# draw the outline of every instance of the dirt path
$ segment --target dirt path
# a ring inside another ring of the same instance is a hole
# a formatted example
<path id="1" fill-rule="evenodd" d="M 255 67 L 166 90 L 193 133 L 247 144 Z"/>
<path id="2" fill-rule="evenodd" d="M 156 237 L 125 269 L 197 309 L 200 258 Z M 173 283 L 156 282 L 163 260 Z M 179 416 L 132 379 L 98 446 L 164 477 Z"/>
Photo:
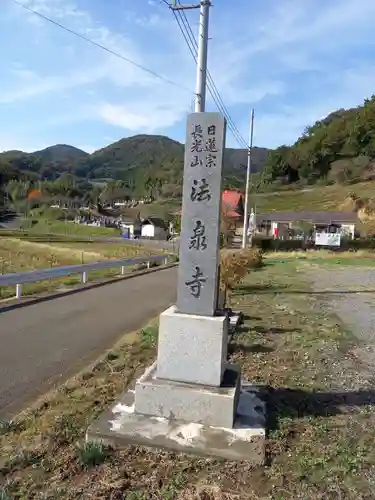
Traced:
<path id="1" fill-rule="evenodd" d="M 361 371 L 367 377 L 374 376 L 375 368 L 375 269 L 356 266 L 348 267 L 333 267 L 329 269 L 323 269 L 313 265 L 307 270 L 308 279 L 312 284 L 313 290 L 321 305 L 338 316 L 346 328 L 350 330 L 358 338 L 358 343 L 351 351 L 363 365 Z"/>

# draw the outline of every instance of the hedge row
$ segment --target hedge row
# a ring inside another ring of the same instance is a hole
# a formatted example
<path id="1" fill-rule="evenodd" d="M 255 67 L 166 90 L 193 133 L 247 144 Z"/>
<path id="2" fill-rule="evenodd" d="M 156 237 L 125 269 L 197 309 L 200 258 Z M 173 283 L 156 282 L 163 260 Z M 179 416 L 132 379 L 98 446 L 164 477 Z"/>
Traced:
<path id="1" fill-rule="evenodd" d="M 338 251 L 354 251 L 362 249 L 375 249 L 375 238 L 360 238 L 352 240 L 348 239 L 342 240 L 340 248 L 336 248 L 316 246 L 313 242 L 308 242 L 306 243 L 302 240 L 284 240 L 269 238 L 255 238 L 253 240 L 253 246 L 259 248 L 264 252 L 277 251 L 295 251 L 309 249 L 314 249 L 329 248 Z"/>

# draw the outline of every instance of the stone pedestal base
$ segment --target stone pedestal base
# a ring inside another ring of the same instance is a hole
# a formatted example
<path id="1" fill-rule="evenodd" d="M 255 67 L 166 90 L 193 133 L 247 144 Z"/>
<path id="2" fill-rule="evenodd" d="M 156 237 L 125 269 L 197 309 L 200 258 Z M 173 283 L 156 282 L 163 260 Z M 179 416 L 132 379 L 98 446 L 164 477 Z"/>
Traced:
<path id="1" fill-rule="evenodd" d="M 123 395 L 115 406 L 104 413 L 88 428 L 86 435 L 87 441 L 101 442 L 117 448 L 121 448 L 131 444 L 168 449 L 179 452 L 232 460 L 245 460 L 254 465 L 263 465 L 265 457 L 265 404 L 259 397 L 257 389 L 248 385 L 243 385 L 240 390 L 234 425 L 230 427 L 214 426 L 180 420 L 140 414 L 135 412 L 135 390 L 130 390 Z"/>
<path id="2" fill-rule="evenodd" d="M 159 324 L 157 365 L 157 378 L 194 384 L 206 385 L 219 387 L 221 384 L 227 360 L 228 328 L 229 322 L 227 316 L 202 316 L 179 313 L 175 305 L 167 309 L 160 315 Z"/>
<path id="3" fill-rule="evenodd" d="M 130 390 L 122 396 L 117 405 L 103 414 L 87 431 L 87 440 L 101 441 L 120 447 L 130 443 L 234 460 L 247 460 L 254 464 L 263 464 L 265 454 L 265 407 L 255 388 L 241 384 L 241 376 L 239 367 L 227 363 L 227 354 L 229 315 L 209 317 L 182 314 L 173 306 L 161 314 L 159 323 L 158 360 L 135 382 L 135 390 Z"/>
<path id="4" fill-rule="evenodd" d="M 161 379 L 156 377 L 156 362 L 148 368 L 140 379 L 135 384 L 135 413 L 149 415 L 166 418 L 170 421 L 175 420 L 181 420 L 213 426 L 232 428 L 235 419 L 240 387 L 240 370 L 238 366 L 228 364 L 225 369 L 221 386 L 215 387 Z"/>

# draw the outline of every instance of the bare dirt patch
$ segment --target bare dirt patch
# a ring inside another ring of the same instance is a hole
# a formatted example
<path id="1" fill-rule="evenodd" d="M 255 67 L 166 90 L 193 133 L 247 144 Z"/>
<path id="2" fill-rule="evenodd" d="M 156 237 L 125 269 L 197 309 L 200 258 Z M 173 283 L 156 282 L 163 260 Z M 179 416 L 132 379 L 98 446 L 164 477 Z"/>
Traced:
<path id="1" fill-rule="evenodd" d="M 308 266 L 307 274 L 317 298 L 322 306 L 339 317 L 345 327 L 349 328 L 355 335 L 358 341 L 351 351 L 352 355 L 357 357 L 361 365 L 361 373 L 366 373 L 366 377 L 375 376 L 375 268 L 361 268 L 350 266 L 344 266 L 322 269 L 316 266 Z"/>

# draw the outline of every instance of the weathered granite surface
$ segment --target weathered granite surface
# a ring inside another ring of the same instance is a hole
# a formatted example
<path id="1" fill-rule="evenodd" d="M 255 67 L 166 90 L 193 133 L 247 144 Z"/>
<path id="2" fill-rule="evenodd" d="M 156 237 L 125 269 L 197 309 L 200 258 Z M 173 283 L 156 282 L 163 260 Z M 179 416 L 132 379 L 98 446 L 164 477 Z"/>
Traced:
<path id="1" fill-rule="evenodd" d="M 219 113 L 193 113 L 188 116 L 185 153 L 180 248 L 180 253 L 177 296 L 177 306 L 181 313 L 195 314 L 213 316 L 217 306 L 220 223 L 223 155 L 225 147 L 225 135 L 226 123 L 224 117 Z"/>
<path id="2" fill-rule="evenodd" d="M 135 384 L 135 412 L 137 413 L 167 418 L 171 420 L 184 420 L 213 426 L 226 427 L 232 427 L 234 423 L 238 401 L 241 375 L 239 367 L 227 364 L 221 387 L 213 387 L 195 384 L 163 380 L 156 378 L 156 363 L 154 363 Z"/>
<path id="3" fill-rule="evenodd" d="M 178 313 L 176 306 L 172 306 L 160 315 L 159 327 L 157 367 L 157 378 L 214 386 L 220 386 L 222 379 L 227 358 L 228 330 L 229 322 L 226 316 L 212 317 Z"/>

